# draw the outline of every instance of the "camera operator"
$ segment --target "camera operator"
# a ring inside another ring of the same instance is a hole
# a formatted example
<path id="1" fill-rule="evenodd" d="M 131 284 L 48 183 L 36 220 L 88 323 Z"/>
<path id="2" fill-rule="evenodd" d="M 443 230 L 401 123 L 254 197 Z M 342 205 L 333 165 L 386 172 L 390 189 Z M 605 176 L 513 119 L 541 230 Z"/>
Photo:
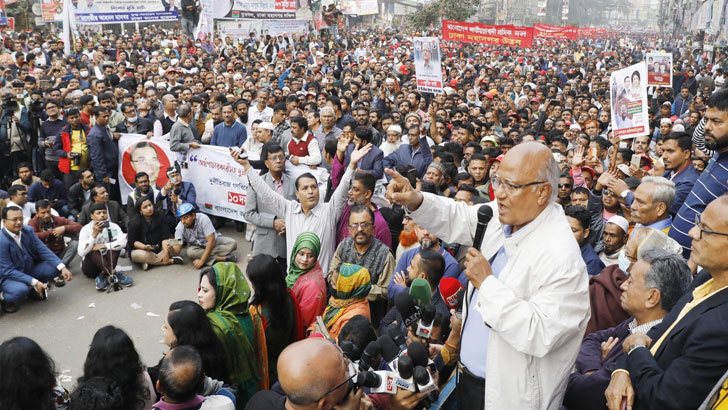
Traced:
<path id="1" fill-rule="evenodd" d="M 68 122 L 62 129 L 60 133 L 60 138 L 56 138 L 53 147 L 54 152 L 59 158 L 58 169 L 64 174 L 63 181 L 67 188 L 77 181 L 81 169 L 85 169 L 89 167 L 90 162 L 86 138 L 90 130 L 87 126 L 81 123 L 80 111 L 76 108 L 72 108 L 66 111 L 66 118 Z"/>
<path id="2" fill-rule="evenodd" d="M 14 99 L 12 95 L 5 95 L 2 100 L 2 115 L 0 115 L 0 141 L 9 141 L 9 160 L 10 170 L 16 170 L 18 165 L 22 162 L 26 162 L 30 161 L 31 155 L 31 147 L 29 139 L 30 123 L 27 109 L 22 104 L 23 95 L 20 91 Z M 15 93 L 18 88 L 22 91 L 24 85 L 22 81 L 15 81 L 12 85 Z"/>

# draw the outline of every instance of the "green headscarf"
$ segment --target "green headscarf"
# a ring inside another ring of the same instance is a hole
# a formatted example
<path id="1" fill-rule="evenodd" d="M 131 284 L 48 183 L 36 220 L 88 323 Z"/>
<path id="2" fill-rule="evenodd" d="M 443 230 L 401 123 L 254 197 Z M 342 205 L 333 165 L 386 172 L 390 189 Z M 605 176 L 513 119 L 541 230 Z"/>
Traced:
<path id="1" fill-rule="evenodd" d="M 295 256 L 301 249 L 308 248 L 314 253 L 314 258 L 318 259 L 320 248 L 320 239 L 314 232 L 303 232 L 296 238 L 290 258 L 290 263 L 288 275 L 286 277 L 286 281 L 287 287 L 292 289 L 299 277 L 311 270 L 318 264 L 318 260 L 312 266 L 307 269 L 302 269 L 295 264 Z"/>
<path id="2" fill-rule="evenodd" d="M 255 352 L 242 324 L 242 316 L 248 315 L 248 302 L 251 292 L 248 282 L 243 273 L 235 263 L 229 262 L 223 262 L 213 266 L 216 276 L 217 285 L 215 307 L 206 314 L 217 337 L 221 341 L 233 383 L 238 389 L 238 398 L 246 402 L 257 390 L 257 383 L 258 373 Z"/>
<path id="3" fill-rule="evenodd" d="M 344 312 L 346 308 L 362 300 L 366 299 L 371 289 L 371 283 L 370 274 L 367 268 L 355 264 L 343 263 L 339 268 L 338 276 L 336 286 L 334 293 L 330 298 L 327 306 L 324 312 L 323 320 L 329 330 L 333 324 Z"/>

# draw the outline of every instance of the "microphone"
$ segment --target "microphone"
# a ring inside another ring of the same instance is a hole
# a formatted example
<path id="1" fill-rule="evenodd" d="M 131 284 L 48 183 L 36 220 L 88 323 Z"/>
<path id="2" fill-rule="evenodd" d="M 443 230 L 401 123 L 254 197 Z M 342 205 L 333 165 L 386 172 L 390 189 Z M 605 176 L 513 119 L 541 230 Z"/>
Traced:
<path id="1" fill-rule="evenodd" d="M 473 247 L 478 250 L 480 250 L 486 229 L 488 224 L 493 216 L 493 211 L 491 207 L 486 204 L 479 207 L 477 214 L 478 220 L 475 235 L 473 241 Z"/>
<path id="2" fill-rule="evenodd" d="M 445 277 L 440 280 L 439 287 L 439 292 L 441 297 L 449 309 L 456 309 L 458 305 L 458 295 L 464 291 L 462 284 L 456 279 L 451 277 Z"/>
<path id="3" fill-rule="evenodd" d="M 457 298 L 457 306 L 455 310 L 455 314 L 457 318 L 462 318 L 462 316 L 463 304 L 465 295 L 465 291 L 463 291 L 458 293 Z"/>
<path id="4" fill-rule="evenodd" d="M 397 377 L 392 372 L 384 371 L 365 371 L 357 374 L 356 384 L 363 387 L 367 387 L 370 389 L 370 393 L 396 394 L 397 390 Z"/>
<path id="5" fill-rule="evenodd" d="M 379 343 L 375 340 L 370 342 L 366 347 L 362 353 L 361 357 L 359 361 L 359 370 L 364 371 L 369 370 L 379 354 L 380 355 L 381 351 L 381 347 Z"/>
<path id="6" fill-rule="evenodd" d="M 416 391 L 416 386 L 413 379 L 413 374 L 414 366 L 413 359 L 407 355 L 403 355 L 398 358 L 397 370 L 398 376 L 396 383 L 397 387 L 408 390 L 414 392 Z"/>
<path id="7" fill-rule="evenodd" d="M 408 344 L 408 355 L 411 359 L 414 366 L 422 366 L 424 367 L 428 365 L 429 356 L 427 348 L 420 342 L 416 341 Z"/>
<path id="8" fill-rule="evenodd" d="M 418 278 L 413 280 L 410 286 L 409 294 L 415 302 L 417 306 L 421 308 L 421 307 L 430 303 L 432 295 L 432 291 L 431 287 L 429 283 L 426 279 L 422 278 Z"/>
<path id="9" fill-rule="evenodd" d="M 437 387 L 432 379 L 430 374 L 425 367 L 421 366 L 415 366 L 413 373 L 413 379 L 417 386 L 418 392 L 425 394 L 429 394 L 437 390 Z"/>
<path id="10" fill-rule="evenodd" d="M 403 319 L 404 326 L 408 328 L 418 320 L 419 320 L 421 316 L 420 312 L 415 305 L 413 298 L 408 294 L 408 293 L 402 292 L 395 296 L 394 303 L 397 310 L 401 315 Z"/>
<path id="11" fill-rule="evenodd" d="M 436 309 L 434 305 L 428 303 L 421 311 L 421 318 L 418 322 L 416 332 L 415 332 L 417 336 L 425 338 L 429 338 L 431 334 L 432 329 L 434 320 L 436 313 Z"/>
<path id="12" fill-rule="evenodd" d="M 400 351 L 406 350 L 406 336 L 402 333 L 401 329 L 400 324 L 396 323 L 391 323 L 386 329 L 385 334 L 389 336 L 393 340 L 396 345 L 400 346 Z"/>
<path id="13" fill-rule="evenodd" d="M 382 335 L 376 341 L 379 345 L 381 349 L 381 354 L 386 366 L 390 370 L 396 370 L 396 361 L 397 357 L 400 353 L 399 347 L 386 335 Z"/>

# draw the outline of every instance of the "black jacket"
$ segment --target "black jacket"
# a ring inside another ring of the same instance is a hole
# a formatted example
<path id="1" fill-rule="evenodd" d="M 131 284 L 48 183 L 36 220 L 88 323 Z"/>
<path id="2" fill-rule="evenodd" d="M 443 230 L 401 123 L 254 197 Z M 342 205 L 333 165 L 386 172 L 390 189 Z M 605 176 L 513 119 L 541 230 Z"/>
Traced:
<path id="1" fill-rule="evenodd" d="M 147 245 L 159 246 L 161 251 L 162 241 L 171 237 L 169 230 L 169 226 L 163 213 L 156 209 L 149 222 L 140 214 L 135 215 L 129 222 L 128 238 L 127 245 L 129 252 L 135 249 L 134 242 L 140 242 Z"/>
<path id="2" fill-rule="evenodd" d="M 149 132 L 153 132 L 153 121 L 146 118 L 138 117 L 137 121 L 137 125 L 135 133 L 138 134 L 145 135 Z M 121 123 L 116 126 L 115 131 L 122 133 L 129 133 L 129 131 L 125 122 L 126 121 L 122 121 Z"/>

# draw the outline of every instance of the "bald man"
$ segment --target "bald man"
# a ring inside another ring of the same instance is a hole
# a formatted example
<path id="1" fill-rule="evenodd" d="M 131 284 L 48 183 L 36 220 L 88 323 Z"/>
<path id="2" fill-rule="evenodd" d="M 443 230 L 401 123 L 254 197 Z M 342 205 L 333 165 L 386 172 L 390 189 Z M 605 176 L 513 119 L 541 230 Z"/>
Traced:
<path id="1" fill-rule="evenodd" d="M 469 281 L 464 306 L 460 352 L 459 381 L 451 398 L 467 397 L 467 402 L 459 403 L 460 409 L 559 409 L 571 368 L 576 358 L 589 315 L 588 279 L 585 265 L 562 208 L 555 202 L 560 170 L 549 149 L 539 143 L 525 142 L 509 150 L 496 173 L 490 177 L 496 200 L 488 204 L 496 215 L 489 223 L 480 249 L 470 248 L 466 256 L 465 273 Z M 408 208 L 415 222 L 446 242 L 472 245 L 476 229 L 478 207 L 414 190 L 406 178 L 391 170 L 386 171 L 392 178 L 386 195 L 390 200 Z"/>

